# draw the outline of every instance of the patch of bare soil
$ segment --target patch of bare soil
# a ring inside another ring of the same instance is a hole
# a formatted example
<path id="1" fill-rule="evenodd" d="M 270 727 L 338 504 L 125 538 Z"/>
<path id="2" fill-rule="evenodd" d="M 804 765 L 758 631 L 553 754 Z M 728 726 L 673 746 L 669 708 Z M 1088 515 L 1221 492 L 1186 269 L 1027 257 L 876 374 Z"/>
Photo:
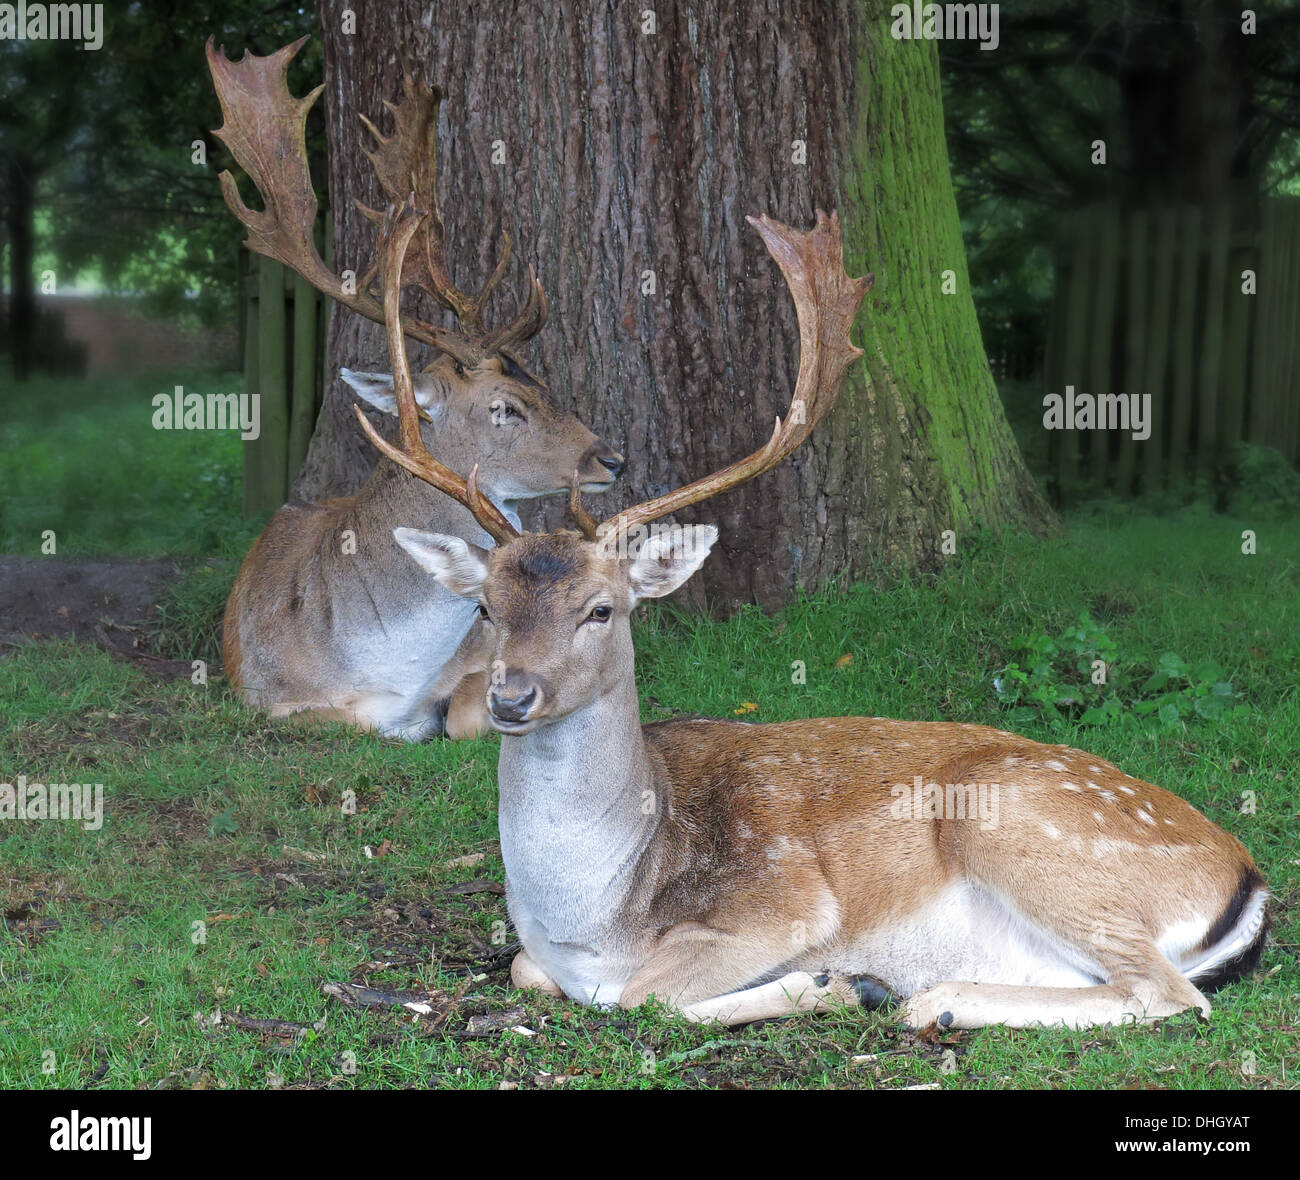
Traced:
<path id="1" fill-rule="evenodd" d="M 97 644 L 166 678 L 190 677 L 189 662 L 160 659 L 150 651 L 143 625 L 163 589 L 179 572 L 175 564 L 167 560 L 139 561 L 114 560 L 80 561 L 0 555 L 0 650 L 34 639 L 67 638 Z"/>

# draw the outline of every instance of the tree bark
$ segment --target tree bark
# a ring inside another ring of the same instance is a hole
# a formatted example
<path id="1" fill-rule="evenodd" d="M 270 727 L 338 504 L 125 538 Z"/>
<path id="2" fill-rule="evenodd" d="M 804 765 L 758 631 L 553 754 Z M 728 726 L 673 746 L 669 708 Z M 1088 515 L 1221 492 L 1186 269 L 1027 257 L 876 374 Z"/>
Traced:
<path id="1" fill-rule="evenodd" d="M 454 276 L 464 285 L 480 282 L 494 259 L 496 222 L 501 217 L 546 288 L 552 314 L 529 356 L 557 398 L 630 459 L 624 479 L 591 507 L 602 515 L 712 471 L 759 446 L 787 406 L 799 355 L 793 308 L 777 269 L 743 217 L 764 212 L 800 228 L 812 224 L 815 208 L 838 209 L 844 224 L 847 271 L 877 275 L 854 333 L 868 355 L 850 370 L 837 408 L 791 461 L 750 484 L 680 516 L 719 524 L 721 554 L 692 582 L 696 598 L 722 610 L 750 600 L 770 608 L 835 576 L 858 579 L 881 563 L 918 568 L 938 564 L 943 530 L 954 529 L 959 547 L 976 527 L 1044 527 L 1051 515 L 1020 460 L 980 344 L 947 162 L 935 45 L 891 39 L 887 4 L 857 0 L 758 0 L 729 13 L 720 5 L 659 2 L 654 33 L 642 31 L 644 5 L 578 0 L 562 5 L 487 3 L 474 6 L 401 0 L 360 10 L 355 34 L 343 33 L 344 0 L 321 0 L 336 269 L 367 267 L 373 231 L 352 202 L 378 200 L 357 120 L 396 96 L 403 61 L 418 63 L 446 93 L 439 126 L 440 199 Z M 336 376 L 338 366 L 387 367 L 381 331 L 336 308 L 329 338 L 329 386 L 297 494 L 313 499 L 353 490 L 373 464 Z M 563 524 L 563 505 L 547 501 L 534 524 Z M 512 295 L 497 294 L 497 315 L 508 315 L 520 290 L 518 265 Z M 941 293 L 945 270 L 954 272 L 956 294 Z"/>

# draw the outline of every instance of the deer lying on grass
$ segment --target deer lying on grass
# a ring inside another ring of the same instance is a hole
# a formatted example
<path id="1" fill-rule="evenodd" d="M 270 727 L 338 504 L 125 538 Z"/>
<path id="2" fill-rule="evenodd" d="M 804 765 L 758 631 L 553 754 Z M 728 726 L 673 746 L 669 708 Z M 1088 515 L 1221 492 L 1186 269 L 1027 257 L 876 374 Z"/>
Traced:
<path id="1" fill-rule="evenodd" d="M 585 489 L 600 490 L 617 476 L 624 461 L 572 415 L 562 412 L 511 351 L 541 329 L 546 317 L 545 297 L 534 275 L 525 306 L 513 322 L 492 332 L 484 328 L 483 312 L 510 259 L 510 237 L 504 233 L 500 259 L 484 287 L 474 296 L 455 287 L 447 270 L 443 226 L 436 207 L 434 135 L 441 94 L 405 78 L 403 101 L 391 107 L 396 131 L 386 139 L 367 121 L 378 147 L 367 153 L 388 200 L 398 203 L 412 186 L 432 211 L 423 223 L 419 249 L 410 253 L 402 281 L 420 286 L 458 318 L 461 335 L 401 315 L 400 300 L 388 306 L 370 291 L 376 267 L 351 290 L 326 268 L 312 241 L 317 204 L 308 173 L 303 136 L 305 117 L 320 89 L 297 101 L 288 92 L 284 72 L 305 38 L 270 55 L 231 62 L 208 41 L 207 57 L 225 120 L 219 135 L 260 190 L 266 210 L 247 209 L 229 172 L 220 177 L 227 204 L 249 231 L 248 247 L 286 264 L 332 298 L 375 321 L 400 324 L 408 335 L 436 346 L 443 355 L 414 381 L 422 424 L 412 424 L 416 434 L 458 470 L 478 466 L 478 486 L 515 528 L 519 500 L 566 491 L 575 475 Z M 415 522 L 483 544 L 492 536 L 464 509 L 383 457 L 358 495 L 312 504 L 289 502 L 276 513 L 245 559 L 224 611 L 223 656 L 226 675 L 248 704 L 269 709 L 273 717 L 296 715 L 339 720 L 415 740 L 442 729 L 453 737 L 483 729 L 485 675 L 473 605 L 436 587 L 432 594 L 412 586 L 411 569 L 392 539 L 394 527 Z M 342 378 L 371 405 L 390 414 L 396 411 L 391 376 L 341 370 Z M 373 221 L 381 214 L 361 207 Z"/>
<path id="2" fill-rule="evenodd" d="M 444 588 L 478 604 L 495 669 L 485 703 L 501 738 L 499 823 L 509 911 L 524 946 L 511 967 L 514 981 L 589 1003 L 635 1006 L 653 996 L 693 1019 L 738 1023 L 841 1002 L 878 1004 L 898 995 L 910 1026 L 1093 1025 L 1154 1020 L 1191 1007 L 1210 1012 L 1204 991 L 1254 968 L 1267 934 L 1267 890 L 1246 849 L 1184 801 L 1087 753 L 976 725 L 840 717 L 769 725 L 699 719 L 640 725 L 629 614 L 637 602 L 670 594 L 702 564 L 718 534 L 711 525 L 690 525 L 653 535 L 632 555 L 626 543 L 652 521 L 752 478 L 789 456 L 831 407 L 845 367 L 860 354 L 847 332 L 870 281 L 844 275 L 838 220 L 819 214 L 816 229 L 803 234 L 767 219 L 751 219 L 783 273 L 798 311 L 801 354 L 791 410 L 763 449 L 721 472 L 595 525 L 574 491 L 570 501 L 582 531 L 518 536 L 485 553 L 458 537 L 399 528 L 397 540 Z M 465 505 L 481 504 L 473 481 L 440 471 L 447 491 Z M 399 413 L 414 416 L 414 395 L 398 375 Z M 933 784 L 940 804 L 931 811 L 911 800 Z M 401 371 L 402 335 L 389 325 L 395 374 Z M 389 270 L 400 271 L 400 234 Z"/>

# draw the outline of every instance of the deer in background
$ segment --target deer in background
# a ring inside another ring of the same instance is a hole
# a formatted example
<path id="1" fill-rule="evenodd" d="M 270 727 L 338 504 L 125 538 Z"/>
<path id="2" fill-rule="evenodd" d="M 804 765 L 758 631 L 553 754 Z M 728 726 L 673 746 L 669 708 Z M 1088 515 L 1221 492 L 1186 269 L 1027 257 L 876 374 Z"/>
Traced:
<path id="1" fill-rule="evenodd" d="M 847 333 L 871 279 L 850 280 L 844 272 L 838 220 L 818 214 L 816 229 L 802 234 L 765 218 L 751 219 L 783 273 L 797 309 L 801 352 L 791 410 L 762 450 L 705 479 L 596 524 L 572 493 L 577 532 L 519 536 L 486 553 L 456 536 L 400 528 L 397 540 L 444 588 L 478 605 L 495 672 L 485 702 L 499 733 L 499 823 L 509 911 L 523 946 L 513 963 L 512 980 L 586 1003 L 633 1007 L 653 996 L 692 1019 L 738 1023 L 841 1003 L 877 1005 L 901 999 L 907 1025 L 970 1028 L 991 1024 L 1090 1026 L 1154 1020 L 1186 1009 L 1211 1010 L 1205 992 L 1254 969 L 1266 938 L 1268 891 L 1246 848 L 1183 800 L 1084 752 L 977 725 L 846 717 L 764 724 L 703 719 L 640 724 L 629 613 L 638 602 L 670 594 L 701 566 L 718 534 L 712 525 L 688 525 L 652 534 L 634 551 L 628 543 L 661 517 L 756 477 L 791 453 L 831 408 L 845 367 L 860 355 Z M 473 505 L 473 484 L 443 472 L 449 493 Z"/>
<path id="2" fill-rule="evenodd" d="M 531 270 L 528 297 L 515 319 L 492 332 L 483 325 L 486 304 L 507 270 L 512 244 L 503 231 L 500 258 L 483 288 L 474 295 L 458 289 L 448 273 L 443 225 L 436 206 L 434 134 L 442 95 L 405 77 L 402 102 L 389 105 L 396 131 L 387 138 L 363 118 L 377 145 L 367 153 L 388 202 L 399 203 L 412 188 L 428 209 L 417 248 L 406 255 L 402 285 L 416 284 L 456 316 L 461 331 L 453 333 L 401 314 L 400 298 L 390 301 L 372 291 L 379 261 L 351 289 L 323 265 L 312 238 L 317 206 L 305 159 L 305 118 L 321 87 L 299 101 L 288 93 L 285 70 L 306 37 L 272 55 L 232 62 L 208 40 L 207 57 L 225 121 L 218 134 L 257 187 L 266 208 L 258 213 L 245 207 L 229 171 L 220 176 L 226 203 L 249 231 L 247 246 L 294 269 L 336 302 L 437 348 L 442 355 L 413 382 L 420 421 L 407 424 L 420 441 L 459 470 L 477 467 L 478 488 L 498 509 L 493 529 L 517 525 L 520 500 L 566 491 L 575 477 L 585 490 L 600 491 L 619 474 L 624 459 L 553 402 L 544 385 L 523 366 L 513 351 L 544 326 L 545 295 Z M 494 533 L 435 488 L 384 457 L 357 495 L 313 504 L 289 502 L 275 514 L 246 557 L 227 603 L 222 631 L 225 674 L 246 703 L 285 716 L 338 720 L 416 741 L 438 731 L 462 737 L 485 728 L 485 673 L 474 607 L 450 592 L 413 587 L 412 569 L 392 538 L 395 527 L 413 522 L 485 545 Z M 344 370 L 340 375 L 370 406 L 394 414 L 393 376 Z M 382 224 L 382 214 L 358 205 L 370 220 Z"/>

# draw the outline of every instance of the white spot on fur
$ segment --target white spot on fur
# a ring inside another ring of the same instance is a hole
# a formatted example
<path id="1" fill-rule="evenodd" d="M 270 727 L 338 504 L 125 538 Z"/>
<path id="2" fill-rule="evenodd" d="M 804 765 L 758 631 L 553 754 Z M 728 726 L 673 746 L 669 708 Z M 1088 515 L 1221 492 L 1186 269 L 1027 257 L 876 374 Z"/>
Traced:
<path id="1" fill-rule="evenodd" d="M 1059 839 L 1061 834 L 1060 830 L 1050 823 L 1042 823 L 1042 829 L 1051 839 L 1055 840 Z"/>
<path id="2" fill-rule="evenodd" d="M 1155 826 L 1155 821 L 1153 817 L 1146 812 L 1139 809 L 1137 813 L 1139 819 L 1144 822 L 1152 826 Z"/>
<path id="3" fill-rule="evenodd" d="M 1093 815 L 1098 824 L 1104 824 L 1104 818 L 1101 813 L 1094 811 Z"/>
<path id="4" fill-rule="evenodd" d="M 1049 760 L 1044 763 L 1045 768 L 1060 771 L 1064 771 L 1066 768 L 1065 764 L 1056 760 Z"/>
<path id="5" fill-rule="evenodd" d="M 1131 796 L 1137 793 L 1131 788 L 1123 785 L 1119 785 L 1119 790 Z"/>
<path id="6" fill-rule="evenodd" d="M 1071 792 L 1080 793 L 1080 789 L 1077 785 L 1067 782 L 1062 784 L 1063 789 Z"/>

